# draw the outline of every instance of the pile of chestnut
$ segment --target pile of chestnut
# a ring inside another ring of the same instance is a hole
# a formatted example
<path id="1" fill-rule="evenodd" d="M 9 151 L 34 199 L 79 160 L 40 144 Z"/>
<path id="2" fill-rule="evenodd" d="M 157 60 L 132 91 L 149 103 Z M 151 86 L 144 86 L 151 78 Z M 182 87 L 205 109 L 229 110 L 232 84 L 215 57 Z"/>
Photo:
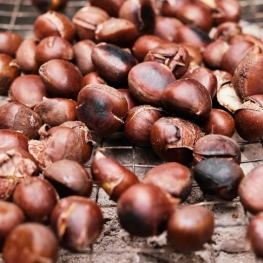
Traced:
<path id="1" fill-rule="evenodd" d="M 232 137 L 235 131 L 246 141 L 253 143 L 263 138 L 263 42 L 254 36 L 243 33 L 239 23 L 241 8 L 238 0 L 162 0 L 90 0 L 70 18 L 55 9 L 67 6 L 67 1 L 52 1 L 46 6 L 43 1 L 33 1 L 43 12 L 34 21 L 34 38 L 26 39 L 17 33 L 0 32 L 0 95 L 8 95 L 9 101 L 0 107 L 0 242 L 4 261 L 8 263 L 55 262 L 60 246 L 73 251 L 83 251 L 95 241 L 102 231 L 104 223 L 103 215 L 99 205 L 89 198 L 94 184 L 100 186 L 116 204 L 120 226 L 133 236 L 148 237 L 161 234 L 166 230 L 169 244 L 177 251 L 185 252 L 201 249 L 205 243 L 211 243 L 215 225 L 213 213 L 202 205 L 190 205 L 185 202 L 191 191 L 193 180 L 197 182 L 204 195 L 211 195 L 221 200 L 230 201 L 239 196 L 244 209 L 255 216 L 248 225 L 247 237 L 252 249 L 258 257 L 263 257 L 263 180 L 261 175 L 263 166 L 258 166 L 245 176 L 240 166 L 241 154 L 239 145 Z M 131 171 L 115 160 L 105 155 L 103 149 L 96 146 L 92 136 L 108 136 L 121 131 L 135 147 L 151 147 L 164 162 L 148 171 L 142 181 Z M 83 166 L 91 159 L 90 173 Z"/>

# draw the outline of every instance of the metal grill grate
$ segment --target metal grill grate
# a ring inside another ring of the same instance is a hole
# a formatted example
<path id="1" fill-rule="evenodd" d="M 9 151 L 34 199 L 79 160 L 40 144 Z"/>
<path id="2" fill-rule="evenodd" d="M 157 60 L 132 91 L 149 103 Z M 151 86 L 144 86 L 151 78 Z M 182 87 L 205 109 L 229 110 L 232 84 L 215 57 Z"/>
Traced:
<path id="1" fill-rule="evenodd" d="M 159 237 L 145 239 L 141 238 L 130 237 L 125 231 L 120 228 L 116 213 L 116 207 L 115 203 L 109 200 L 107 195 L 98 187 L 94 187 L 92 197 L 101 207 L 103 211 L 105 220 L 105 227 L 103 232 L 96 242 L 86 252 L 76 254 L 62 249 L 57 263 L 68 262 L 93 262 L 104 263 L 117 262 L 121 263 L 134 262 L 138 263 L 143 262 L 161 263 L 170 262 L 209 262 L 213 263 L 238 262 L 259 262 L 249 250 L 246 243 L 245 238 L 246 227 L 250 215 L 245 213 L 238 199 L 236 199 L 231 202 L 218 201 L 208 196 L 204 198 L 198 186 L 194 182 L 191 194 L 187 200 L 187 203 L 200 203 L 214 212 L 216 223 L 215 233 L 213 237 L 215 244 L 206 246 L 204 250 L 188 254 L 177 253 L 164 243 L 166 243 L 165 233 Z M 162 162 L 151 149 L 140 148 L 132 146 L 125 138 L 124 134 L 120 132 L 108 137 L 103 138 L 99 137 L 94 138 L 97 143 L 96 147 L 105 147 L 105 155 L 112 157 L 133 171 L 142 179 L 146 171 Z M 30 0 L 0 0 L 0 31 L 10 31 L 21 34 L 25 38 L 33 37 L 33 25 L 34 21 L 39 14 L 38 10 L 32 5 Z M 246 26 L 250 28 L 256 26 L 256 34 L 261 37 L 263 36 L 262 32 L 258 29 L 263 25 L 263 5 L 262 0 L 240 0 L 242 7 L 242 20 L 252 23 L 241 22 Z M 263 163 L 263 150 L 261 142 L 249 143 L 244 142 L 235 134 L 235 138 L 239 143 L 242 150 L 242 162 L 241 166 L 246 174 L 255 166 Z M 85 5 L 86 1 L 70 1 L 64 13 L 71 18 L 76 11 Z M 89 169 L 91 160 L 86 164 L 86 168 Z"/>

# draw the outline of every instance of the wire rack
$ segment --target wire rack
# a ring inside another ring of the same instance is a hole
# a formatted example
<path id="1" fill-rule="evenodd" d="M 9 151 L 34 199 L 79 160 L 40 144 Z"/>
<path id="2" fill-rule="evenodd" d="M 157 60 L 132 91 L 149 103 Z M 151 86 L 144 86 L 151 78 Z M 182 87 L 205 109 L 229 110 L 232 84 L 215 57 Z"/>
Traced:
<path id="1" fill-rule="evenodd" d="M 116 204 L 110 200 L 103 190 L 95 186 L 91 197 L 101 206 L 105 220 L 105 226 L 103 232 L 93 245 L 82 253 L 72 253 L 66 250 L 61 249 L 57 263 L 85 263 L 89 262 L 108 263 L 115 262 L 122 263 L 139 263 L 144 262 L 157 263 L 180 262 L 184 263 L 197 262 L 221 263 L 232 262 L 242 262 L 246 263 L 263 262 L 255 258 L 254 254 L 250 252 L 245 238 L 247 225 L 251 215 L 247 214 L 243 209 L 238 198 L 230 202 L 226 202 L 214 199 L 208 196 L 204 197 L 196 183 L 193 183 L 192 191 L 186 202 L 192 204 L 198 203 L 205 206 L 214 212 L 216 226 L 213 238 L 213 244 L 206 245 L 203 250 L 187 254 L 177 253 L 166 243 L 166 232 L 160 236 L 145 239 L 133 237 L 120 228 L 116 213 Z M 115 159 L 134 172 L 141 180 L 150 168 L 162 163 L 158 156 L 149 148 L 141 148 L 135 147 L 128 142 L 122 132 L 120 132 L 108 137 L 98 137 L 93 138 L 96 142 L 96 146 L 94 150 L 98 147 L 103 147 L 106 155 Z M 39 12 L 32 4 L 30 0 L 0 0 L 0 31 L 9 31 L 21 34 L 25 38 L 33 37 L 33 24 Z M 240 0 L 242 7 L 242 23 L 251 33 L 251 27 L 257 27 L 256 35 L 263 38 L 263 35 L 260 29 L 263 25 L 263 5 L 262 0 Z M 235 133 L 234 138 L 239 143 L 242 150 L 242 157 L 241 166 L 246 174 L 254 167 L 263 163 L 263 148 L 261 142 L 247 143 L 243 141 Z M 87 1 L 69 1 L 64 13 L 71 18 L 77 10 L 84 6 Z M 84 166 L 89 170 L 92 159 Z"/>

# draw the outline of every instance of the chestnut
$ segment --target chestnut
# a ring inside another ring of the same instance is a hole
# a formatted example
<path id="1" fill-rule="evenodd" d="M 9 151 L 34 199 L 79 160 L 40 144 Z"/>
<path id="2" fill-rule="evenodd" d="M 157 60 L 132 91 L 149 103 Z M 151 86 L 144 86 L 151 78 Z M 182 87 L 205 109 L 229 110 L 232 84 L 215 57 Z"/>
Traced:
<path id="1" fill-rule="evenodd" d="M 155 26 L 156 8 L 154 1 L 150 0 L 140 0 L 136 1 L 130 0 L 126 0 L 121 6 L 118 14 L 119 18 L 126 19 L 130 21 L 135 25 L 137 29 L 140 34 L 152 34 Z"/>
<path id="2" fill-rule="evenodd" d="M 213 213 L 206 208 L 198 205 L 185 205 L 185 206 L 175 209 L 171 215 L 168 222 L 167 231 L 167 236 L 168 240 L 173 248 L 182 252 L 187 252 L 197 250 L 202 248 L 204 244 L 211 241 L 215 226 L 214 217 Z"/>
<path id="3" fill-rule="evenodd" d="M 52 212 L 50 222 L 51 227 L 54 231 L 61 245 L 66 248 L 75 251 L 83 251 L 90 245 L 95 241 L 102 231 L 103 227 L 103 216 L 100 207 L 92 200 L 84 197 L 76 196 L 71 196 L 60 199 L 55 207 Z"/>
<path id="4" fill-rule="evenodd" d="M 198 139 L 204 135 L 201 131 L 200 127 L 193 123 L 189 121 L 180 118 L 166 117 L 161 118 L 153 124 L 150 132 L 150 136 L 152 147 L 156 154 L 163 160 L 169 162 L 178 162 L 182 164 L 190 164 L 193 160 L 192 152 L 194 145 Z"/>
<path id="5" fill-rule="evenodd" d="M 200 187 L 200 188 L 204 194 L 210 194 L 215 196 L 221 199 L 230 201 L 238 196 L 238 187 L 240 183 L 244 176 L 242 168 L 236 163 L 232 161 L 228 160 L 224 158 L 210 158 L 202 161 L 197 164 L 194 168 L 194 178 Z"/>
<path id="6" fill-rule="evenodd" d="M 49 165 L 43 172 L 44 178 L 48 180 L 54 187 L 57 191 L 60 197 L 63 198 L 70 195 L 77 195 L 89 197 L 91 194 L 93 184 L 90 176 L 87 170 L 81 165 L 77 162 L 70 160 L 63 159 L 55 162 Z"/>
<path id="7" fill-rule="evenodd" d="M 26 74 L 37 74 L 38 72 L 39 66 L 36 61 L 35 58 L 35 53 L 37 45 L 37 41 L 35 39 L 31 38 L 29 39 L 25 39 L 20 45 L 17 50 L 16 55 L 16 60 L 22 72 Z"/>
<path id="8" fill-rule="evenodd" d="M 41 137 L 41 141 L 35 140 L 29 140 L 29 151 L 39 163 L 40 168 L 43 170 L 45 169 L 52 163 L 62 159 L 67 159 L 76 161 L 83 164 L 87 162 L 90 158 L 92 153 L 94 141 L 93 143 L 92 139 L 91 134 L 88 128 L 82 123 L 72 122 L 76 124 L 64 124 L 50 128 L 46 124 L 39 130 Z"/>
<path id="9" fill-rule="evenodd" d="M 38 75 L 29 74 L 27 75 L 23 75 L 16 78 L 12 83 L 8 92 L 9 97 L 12 101 L 21 103 L 25 105 L 30 108 L 32 108 L 37 104 L 42 101 L 43 97 L 47 97 L 49 96 L 45 87 L 41 79 Z"/>
<path id="10" fill-rule="evenodd" d="M 28 146 L 29 138 L 25 135 L 23 133 L 19 132 L 9 129 L 0 129 L 0 147 L 19 147 L 27 151 L 28 150 Z"/>
<path id="11" fill-rule="evenodd" d="M 135 24 L 130 21 L 126 19 L 118 18 L 112 18 L 110 19 L 105 21 L 97 26 L 97 28 L 95 32 L 95 39 L 100 42 L 105 42 L 123 47 L 131 47 L 133 44 L 138 35 L 138 33 Z"/>
<path id="12" fill-rule="evenodd" d="M 68 121 L 75 121 L 76 119 L 76 108 L 77 104 L 76 101 L 70 99 L 58 98 L 46 98 L 44 97 L 42 101 L 35 105 L 34 110 L 40 117 L 42 120 L 42 122 L 52 127 L 60 125 L 65 122 Z M 56 118 L 53 117 L 56 116 Z"/>
<path id="13" fill-rule="evenodd" d="M 130 234 L 134 236 L 145 237 L 155 236 L 161 234 L 166 228 L 169 217 L 174 207 L 178 202 L 178 200 L 173 201 L 169 195 L 163 190 L 160 187 L 153 184 L 149 184 L 139 183 L 141 184 L 136 184 L 128 188 L 120 197 L 117 203 L 117 211 L 118 217 L 120 221 L 121 227 L 125 230 Z"/>
<path id="14" fill-rule="evenodd" d="M 35 112 L 28 107 L 21 103 L 15 102 L 10 102 L 6 104 L 5 104 L 0 107 L 0 128 L 3 129 L 11 129 L 17 131 L 18 131 L 24 134 L 30 139 L 36 139 L 39 137 L 38 130 L 41 127 L 42 123 L 40 116 Z"/>
<path id="15" fill-rule="evenodd" d="M 3 245 L 6 238 L 11 231 L 18 225 L 24 222 L 25 220 L 25 216 L 23 212 L 16 204 L 9 202 L 0 200 L 0 215 L 1 219 L 0 234 L 0 249 L 2 250 Z"/>
<path id="16" fill-rule="evenodd" d="M 94 71 L 92 72 L 91 72 L 85 75 L 83 78 L 84 88 L 86 85 L 93 84 L 102 84 L 107 85 L 106 81 L 97 73 L 99 72 Z"/>
<path id="17" fill-rule="evenodd" d="M 94 66 L 92 62 L 91 55 L 92 51 L 95 46 L 95 43 L 91 40 L 85 39 L 87 40 L 81 40 L 74 44 L 73 48 L 75 55 L 75 63 L 83 75 L 85 75 L 95 70 Z"/>
<path id="18" fill-rule="evenodd" d="M 94 48 L 91 54 L 91 58 L 95 68 L 98 72 L 107 82 L 118 86 L 127 84 L 127 80 L 129 72 L 136 64 L 136 60 L 131 53 L 115 45 L 111 44 L 103 43 L 98 43 Z"/>
<path id="19" fill-rule="evenodd" d="M 241 204 L 242 204 L 245 210 L 253 214 L 256 214 L 263 211 L 263 203 L 261 198 L 262 192 L 262 187 L 263 183 L 262 176 L 263 166 L 259 164 L 259 166 L 253 168 L 242 180 L 239 186 L 238 192 Z"/>
<path id="20" fill-rule="evenodd" d="M 49 1 L 43 0 L 31 0 L 31 1 L 41 12 L 45 12 L 49 10 L 59 11 L 66 7 L 68 2 L 68 0 L 53 0 Z"/>
<path id="21" fill-rule="evenodd" d="M 205 134 L 218 134 L 230 137 L 230 138 L 234 135 L 235 129 L 235 121 L 231 114 L 229 113 L 225 110 L 220 109 L 212 108 L 211 112 L 207 120 L 201 124 L 200 125 L 200 126 L 202 130 Z"/>
<path id="22" fill-rule="evenodd" d="M 32 263 L 44 261 L 52 263 L 55 263 L 58 256 L 59 246 L 58 242 L 53 232 L 47 227 L 39 223 L 24 223 L 15 227 L 10 233 L 7 237 L 3 249 L 3 258 L 6 263 L 18 262 L 23 263 Z"/>
<path id="23" fill-rule="evenodd" d="M 242 32 L 242 27 L 236 22 L 228 21 L 223 23 L 222 23 L 216 27 L 216 29 L 213 35 L 213 39 L 215 40 L 218 39 L 223 40 L 227 42 L 231 39 L 231 37 L 235 35 L 243 33 Z"/>
<path id="24" fill-rule="evenodd" d="M 17 49 L 18 49 L 20 45 L 23 40 L 23 38 L 20 34 L 8 32 L 0 32 L 0 53 L 6 54 L 12 57 L 15 57 Z"/>
<path id="25" fill-rule="evenodd" d="M 12 201 L 21 208 L 25 215 L 27 220 L 42 223 L 47 223 L 50 215 L 58 200 L 58 194 L 50 183 L 46 180 L 39 177 L 29 177 L 24 179 L 21 183 L 18 184 L 14 191 L 12 195 Z"/>
<path id="26" fill-rule="evenodd" d="M 0 95 L 6 95 L 8 90 L 9 89 L 12 82 L 12 81 L 20 75 L 20 69 L 16 61 L 10 56 L 6 54 L 0 54 Z"/>
<path id="27" fill-rule="evenodd" d="M 34 23 L 34 28 L 33 28 L 36 39 L 40 41 L 41 40 L 47 37 L 52 36 L 59 36 L 63 38 L 64 38 L 70 42 L 74 42 L 73 41 L 75 37 L 75 30 L 73 24 L 69 18 L 66 15 L 59 12 L 53 11 L 47 11 L 46 13 L 39 15 L 36 19 Z"/>
<path id="28" fill-rule="evenodd" d="M 190 170 L 185 166 L 179 163 L 175 162 L 171 162 L 158 165 L 148 171 L 143 179 L 143 183 L 151 183 L 156 185 L 160 187 L 167 192 L 173 196 L 180 199 L 181 202 L 185 201 L 190 193 L 192 185 L 192 179 Z"/>
<path id="29" fill-rule="evenodd" d="M 135 174 L 131 171 L 122 165 L 117 161 L 111 158 L 107 157 L 99 150 L 98 150 L 95 155 L 93 160 L 91 164 L 91 173 L 94 182 L 100 185 L 103 189 L 109 196 L 111 200 L 117 202 L 120 197 L 123 193 L 125 191 L 130 187 L 135 184 L 139 183 L 139 180 Z"/>
<path id="30" fill-rule="evenodd" d="M 72 21 L 75 27 L 77 36 L 79 40 L 89 39 L 91 40 L 95 40 L 95 32 L 99 24 L 109 19 L 110 18 L 108 14 L 102 9 L 98 7 L 88 5 L 88 6 L 83 7 L 76 12 L 72 19 Z"/>
<path id="31" fill-rule="evenodd" d="M 79 92 L 83 87 L 83 77 L 80 71 L 77 66 L 70 62 L 62 59 L 53 59 L 41 65 L 39 69 L 39 73 L 40 77 L 44 84 L 48 92 L 54 97 L 59 97 L 72 99 L 76 99 Z"/>
<path id="32" fill-rule="evenodd" d="M 164 44 L 150 50 L 147 54 L 144 59 L 144 61 L 155 61 L 162 64 L 166 65 L 173 73 L 176 79 L 178 79 L 183 76 L 186 72 L 188 68 L 190 63 L 190 59 L 189 55 L 187 51 L 183 46 L 175 44 L 176 43 L 171 43 L 167 44 Z"/>
<path id="33" fill-rule="evenodd" d="M 263 138 L 262 126 L 262 122 L 261 120 L 263 116 L 263 95 L 258 94 L 260 95 L 255 95 L 249 96 L 245 98 L 243 104 L 234 112 L 235 125 L 237 132 L 243 140 L 250 141 L 250 142 L 259 140 Z"/>
<path id="34" fill-rule="evenodd" d="M 166 114 L 161 108 L 157 108 L 149 105 L 141 105 L 135 107 L 129 111 L 127 116 L 125 120 L 124 132 L 127 139 L 131 142 L 137 146 L 142 147 L 151 147 L 150 132 L 151 128 L 154 122 L 161 118 L 162 117 L 166 116 Z"/>
<path id="35" fill-rule="evenodd" d="M 175 81 L 175 77 L 171 71 L 168 67 L 164 65 L 154 61 L 150 61 L 148 62 L 143 62 L 138 64 L 131 69 L 128 76 L 128 81 L 129 89 L 132 94 L 137 100 L 143 104 L 148 104 L 154 106 L 158 106 L 156 107 L 162 106 L 161 98 L 163 90 L 165 89 L 167 85 Z"/>
<path id="36" fill-rule="evenodd" d="M 38 164 L 31 154 L 27 151 L 19 147 L 9 146 L 11 147 L 4 147 L 0 148 L 0 155 L 1 159 L 0 164 L 0 171 L 1 175 L 0 182 L 1 182 L 0 186 L 0 199 L 6 200 L 9 199 L 18 183 L 22 182 L 26 178 L 38 174 L 39 170 Z"/>
<path id="37" fill-rule="evenodd" d="M 211 158 L 224 158 L 228 160 L 232 161 L 238 164 L 240 164 L 241 160 L 241 153 L 240 148 L 238 144 L 235 140 L 223 135 L 215 134 L 209 134 L 211 135 L 206 135 L 199 139 L 195 144 L 193 150 L 194 163 L 196 164 L 206 159 Z"/>
<path id="38" fill-rule="evenodd" d="M 193 46 L 193 45 L 186 43 L 182 43 L 179 45 L 182 45 L 187 51 L 190 57 L 190 60 L 192 64 L 201 65 L 203 61 L 203 58 L 201 52 L 199 48 Z"/>
<path id="39" fill-rule="evenodd" d="M 124 122 L 123 120 L 127 113 L 128 109 L 128 105 L 126 100 L 124 96 L 117 90 L 109 86 L 100 84 L 91 84 L 86 86 L 79 92 L 77 100 L 78 105 L 77 108 L 77 118 L 81 121 L 86 124 L 89 129 L 94 133 L 100 135 L 108 135 L 113 133 L 118 130 L 122 127 Z"/>
<path id="40" fill-rule="evenodd" d="M 74 51 L 72 45 L 66 39 L 59 36 L 48 36 L 40 41 L 36 48 L 35 53 L 35 59 L 38 64 L 41 65 L 47 62 L 52 59 L 62 59 L 70 61 L 73 60 L 74 56 Z"/>
<path id="41" fill-rule="evenodd" d="M 250 248 L 255 254 L 257 258 L 263 258 L 263 246 L 262 248 L 263 240 L 262 232 L 261 230 L 263 226 L 263 212 L 259 212 L 254 218 L 252 218 L 247 227 L 247 235 L 246 235 Z"/>
<path id="42" fill-rule="evenodd" d="M 127 101 L 128 107 L 128 112 L 133 108 L 137 106 L 138 106 L 139 103 L 134 97 L 129 90 L 130 89 L 124 88 L 122 89 L 118 89 L 119 92 L 124 96 Z"/>
<path id="43" fill-rule="evenodd" d="M 162 104 L 165 109 L 172 114 L 175 114 L 176 116 L 191 120 L 197 122 L 203 121 L 208 118 L 212 108 L 212 103 L 211 96 L 206 88 L 198 81 L 194 79 L 190 78 L 184 78 L 176 81 L 166 86 L 162 93 L 161 98 Z"/>

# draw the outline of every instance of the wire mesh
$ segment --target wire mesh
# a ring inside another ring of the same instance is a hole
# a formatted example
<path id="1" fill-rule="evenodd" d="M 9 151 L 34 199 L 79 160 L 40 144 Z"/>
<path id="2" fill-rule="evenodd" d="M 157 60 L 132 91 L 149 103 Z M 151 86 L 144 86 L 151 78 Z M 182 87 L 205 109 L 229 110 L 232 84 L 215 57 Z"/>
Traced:
<path id="1" fill-rule="evenodd" d="M 105 226 L 102 234 L 94 244 L 83 253 L 72 253 L 66 250 L 61 249 L 58 262 L 126 262 L 151 262 L 155 263 L 160 262 L 209 262 L 213 263 L 238 262 L 259 262 L 249 250 L 245 238 L 246 228 L 250 215 L 245 212 L 237 197 L 233 202 L 226 202 L 214 199 L 208 195 L 204 197 L 196 183 L 194 183 L 191 194 L 186 202 L 192 204 L 199 204 L 205 206 L 214 212 L 216 225 L 215 232 L 213 238 L 214 243 L 206 246 L 203 250 L 187 254 L 177 253 L 166 244 L 165 232 L 162 236 L 145 239 L 145 238 L 130 237 L 125 231 L 120 228 L 116 213 L 116 204 L 109 199 L 102 189 L 95 186 L 91 197 L 101 206 L 105 220 Z M 148 169 L 164 162 L 154 153 L 152 149 L 135 147 L 129 143 L 121 131 L 108 137 L 103 137 L 95 136 L 96 145 L 94 151 L 98 147 L 103 147 L 105 150 L 105 155 L 112 157 L 134 172 L 141 180 Z M 39 12 L 32 4 L 30 0 L 0 0 L 0 31 L 8 31 L 21 34 L 25 38 L 33 37 L 33 24 Z M 241 166 L 246 174 L 255 166 L 263 163 L 263 150 L 261 142 L 248 143 L 241 140 L 238 135 L 234 135 L 242 150 L 242 159 Z M 245 25 L 255 26 L 259 28 L 263 25 L 263 5 L 262 0 L 240 0 L 242 7 L 242 20 L 251 23 Z M 71 18 L 75 12 L 86 4 L 86 1 L 69 1 L 64 13 Z M 84 166 L 89 170 L 92 159 Z"/>

